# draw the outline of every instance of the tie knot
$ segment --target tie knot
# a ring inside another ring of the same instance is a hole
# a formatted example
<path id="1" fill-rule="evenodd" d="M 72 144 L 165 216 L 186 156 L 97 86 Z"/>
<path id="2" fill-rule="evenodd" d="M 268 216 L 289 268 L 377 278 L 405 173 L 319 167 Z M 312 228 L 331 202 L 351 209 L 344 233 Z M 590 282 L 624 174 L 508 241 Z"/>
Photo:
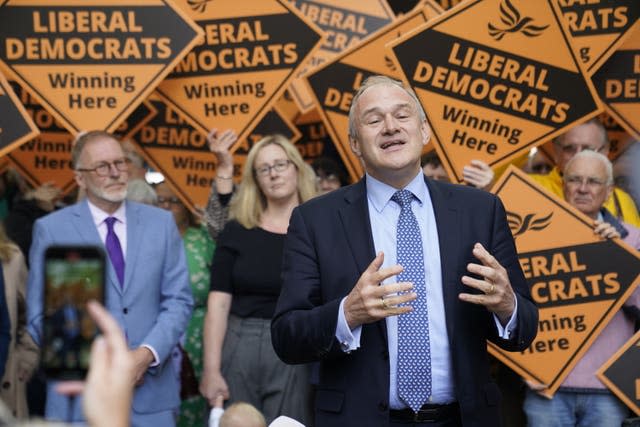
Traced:
<path id="1" fill-rule="evenodd" d="M 114 217 L 107 217 L 105 220 L 105 222 L 108 228 L 108 230 L 113 230 L 113 227 L 114 223 L 118 220 Z"/>
<path id="2" fill-rule="evenodd" d="M 413 193 L 412 193 L 408 190 L 400 190 L 393 194 L 393 195 L 391 199 L 392 200 L 398 204 L 399 204 L 401 208 L 410 207 L 410 205 L 413 199 Z"/>

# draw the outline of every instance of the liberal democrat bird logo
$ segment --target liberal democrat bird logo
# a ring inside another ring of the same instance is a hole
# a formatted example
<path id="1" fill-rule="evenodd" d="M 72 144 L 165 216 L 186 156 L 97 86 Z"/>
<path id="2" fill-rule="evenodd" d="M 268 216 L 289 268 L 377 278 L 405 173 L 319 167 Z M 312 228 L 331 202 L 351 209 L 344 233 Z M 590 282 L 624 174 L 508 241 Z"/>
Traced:
<path id="1" fill-rule="evenodd" d="M 520 32 L 529 37 L 536 37 L 542 34 L 542 32 L 550 26 L 548 25 L 541 26 L 533 24 L 533 18 L 526 16 L 521 18 L 520 13 L 513 5 L 510 0 L 503 0 L 500 5 L 500 20 L 508 27 L 504 28 L 500 28 L 490 23 L 488 25 L 488 30 L 490 35 L 499 41 L 508 33 L 515 33 Z"/>
<path id="2" fill-rule="evenodd" d="M 196 12 L 202 13 L 206 10 L 207 4 L 208 3 L 213 0 L 188 0 L 187 2 L 192 9 Z"/>
<path id="3" fill-rule="evenodd" d="M 553 211 L 546 216 L 541 218 L 535 218 L 535 213 L 528 214 L 523 217 L 516 213 L 507 211 L 506 213 L 508 225 L 511 230 L 514 237 L 524 233 L 530 230 L 535 231 L 542 230 L 547 227 L 550 223 L 551 218 L 553 214 Z"/>

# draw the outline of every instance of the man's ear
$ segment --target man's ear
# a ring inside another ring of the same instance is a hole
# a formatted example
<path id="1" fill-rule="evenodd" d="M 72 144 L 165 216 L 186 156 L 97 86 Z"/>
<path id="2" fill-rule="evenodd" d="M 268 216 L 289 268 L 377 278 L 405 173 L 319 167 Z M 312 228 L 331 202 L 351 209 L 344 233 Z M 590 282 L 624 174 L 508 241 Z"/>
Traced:
<path id="1" fill-rule="evenodd" d="M 350 146 L 352 151 L 356 156 L 361 157 L 361 153 L 359 145 L 359 142 L 354 138 L 350 136 L 349 138 Z"/>
<path id="2" fill-rule="evenodd" d="M 424 120 L 421 125 L 421 130 L 423 141 L 422 139 L 422 144 L 425 145 L 430 141 L 431 134 L 431 130 L 426 120 Z"/>
<path id="3" fill-rule="evenodd" d="M 607 186 L 607 194 L 605 200 L 605 201 L 609 199 L 611 196 L 614 190 L 614 186 L 615 185 L 611 184 Z"/>
<path id="4" fill-rule="evenodd" d="M 84 177 L 81 173 L 76 171 L 75 173 L 74 171 L 74 178 L 76 182 L 81 189 L 83 189 L 87 186 L 85 186 Z"/>

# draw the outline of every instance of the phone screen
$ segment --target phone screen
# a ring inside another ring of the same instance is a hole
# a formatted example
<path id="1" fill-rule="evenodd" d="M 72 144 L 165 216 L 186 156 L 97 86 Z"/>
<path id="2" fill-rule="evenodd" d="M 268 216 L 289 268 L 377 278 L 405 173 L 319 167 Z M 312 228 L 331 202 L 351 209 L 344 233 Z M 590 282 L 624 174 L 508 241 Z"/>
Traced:
<path id="1" fill-rule="evenodd" d="M 47 249 L 45 253 L 44 274 L 44 305 L 42 362 L 45 373 L 48 377 L 58 379 L 83 379 L 88 369 L 92 342 L 99 330 L 86 310 L 86 302 L 93 299 L 104 304 L 105 258 L 102 249 L 98 247 L 74 246 L 55 246 Z"/>

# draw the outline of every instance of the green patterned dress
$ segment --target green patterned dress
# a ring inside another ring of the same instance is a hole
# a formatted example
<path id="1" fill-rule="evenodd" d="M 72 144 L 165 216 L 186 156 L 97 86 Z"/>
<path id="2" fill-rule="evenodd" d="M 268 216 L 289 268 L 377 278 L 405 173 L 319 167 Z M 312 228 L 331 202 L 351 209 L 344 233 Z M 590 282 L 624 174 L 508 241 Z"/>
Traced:
<path id="1" fill-rule="evenodd" d="M 194 302 L 193 314 L 187 328 L 184 347 L 190 358 L 198 381 L 200 381 L 203 368 L 203 324 L 206 311 L 210 285 L 210 266 L 215 248 L 215 242 L 211 239 L 205 227 L 189 227 L 184 234 L 183 238 L 187 259 Z M 205 425 L 208 414 L 208 406 L 206 401 L 203 397 L 199 396 L 182 401 L 177 426 L 182 427 L 201 427 Z"/>

